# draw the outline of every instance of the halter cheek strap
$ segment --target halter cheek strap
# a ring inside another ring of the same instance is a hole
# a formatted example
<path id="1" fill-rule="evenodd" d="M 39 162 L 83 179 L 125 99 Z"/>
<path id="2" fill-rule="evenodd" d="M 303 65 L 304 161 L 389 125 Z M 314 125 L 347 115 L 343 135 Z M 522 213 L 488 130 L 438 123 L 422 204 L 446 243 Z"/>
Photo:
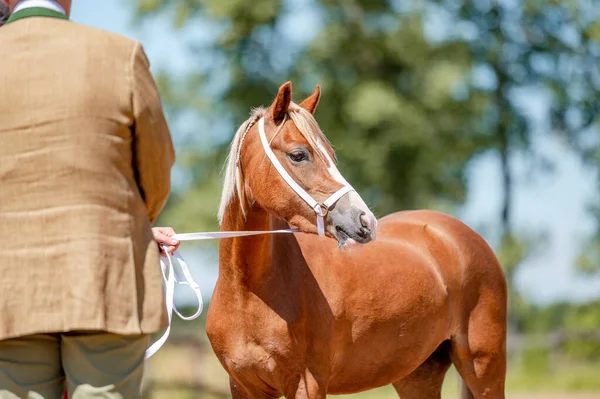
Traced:
<path id="1" fill-rule="evenodd" d="M 261 118 L 258 123 L 258 129 L 262 145 L 266 154 L 277 171 L 286 182 L 315 212 L 317 219 L 317 227 L 319 236 L 325 236 L 325 219 L 331 207 L 345 195 L 354 190 L 352 186 L 347 183 L 322 203 L 320 203 L 307 193 L 303 188 L 298 185 L 281 164 L 273 152 L 267 139 L 264 127 L 264 118 Z"/>

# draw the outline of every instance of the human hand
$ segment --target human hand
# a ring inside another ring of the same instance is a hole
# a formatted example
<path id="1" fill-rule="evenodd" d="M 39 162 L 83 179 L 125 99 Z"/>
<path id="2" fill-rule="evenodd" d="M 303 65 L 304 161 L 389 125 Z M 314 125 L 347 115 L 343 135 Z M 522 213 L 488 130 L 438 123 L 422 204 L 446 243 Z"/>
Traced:
<path id="1" fill-rule="evenodd" d="M 175 233 L 174 229 L 170 227 L 153 227 L 152 230 L 154 238 L 158 243 L 162 254 L 164 254 L 163 246 L 167 244 L 167 250 L 171 255 L 177 250 L 180 244 L 178 240 L 171 238 Z"/>

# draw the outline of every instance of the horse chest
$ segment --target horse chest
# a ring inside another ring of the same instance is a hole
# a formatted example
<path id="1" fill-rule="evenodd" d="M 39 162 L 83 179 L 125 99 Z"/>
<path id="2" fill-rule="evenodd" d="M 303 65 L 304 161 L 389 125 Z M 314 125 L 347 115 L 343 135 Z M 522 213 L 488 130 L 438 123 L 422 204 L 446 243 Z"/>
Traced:
<path id="1" fill-rule="evenodd" d="M 219 355 L 221 363 L 233 379 L 250 391 L 266 393 L 270 393 L 268 397 L 278 397 L 285 385 L 285 381 L 289 378 L 289 360 L 296 357 L 290 355 L 290 346 L 288 340 L 279 338 L 274 334 L 265 335 L 265 337 L 258 337 L 259 331 L 253 334 L 243 333 L 234 331 L 229 335 L 225 348 Z"/>
<path id="2" fill-rule="evenodd" d="M 207 332 L 216 355 L 229 373 L 240 380 L 253 380 L 258 378 L 263 381 L 267 381 L 277 374 L 278 367 L 293 351 L 291 342 L 287 330 L 285 321 L 262 309 L 258 310 L 251 306 L 239 311 L 230 307 L 223 307 L 220 311 L 218 306 L 215 306 L 216 312 L 210 314 L 207 323 Z"/>

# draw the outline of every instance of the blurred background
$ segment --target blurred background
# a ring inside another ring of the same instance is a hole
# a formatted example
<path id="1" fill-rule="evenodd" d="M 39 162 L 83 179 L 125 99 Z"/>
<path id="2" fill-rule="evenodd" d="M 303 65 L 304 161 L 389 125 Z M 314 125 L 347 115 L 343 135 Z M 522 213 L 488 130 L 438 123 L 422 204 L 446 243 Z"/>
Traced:
<path id="1" fill-rule="evenodd" d="M 237 0 L 75 0 L 72 20 L 136 38 L 144 45 L 160 90 L 178 154 L 172 195 L 159 223 L 183 232 L 218 230 L 216 215 L 221 186 L 221 170 L 231 137 L 253 107 L 270 104 L 283 81 L 292 80 L 297 103 L 321 84 L 324 94 L 315 117 L 337 151 L 341 171 L 379 216 L 403 209 L 430 208 L 453 214 L 481 233 L 494 249 L 506 271 L 510 292 L 508 398 L 600 398 L 600 1 L 594 0 Z M 229 398 L 227 377 L 208 345 L 202 320 L 186 323 L 176 321 L 169 343 L 148 364 L 145 388 L 149 398 Z M 216 243 L 181 244 L 208 303 L 218 272 Z M 347 397 L 384 399 L 397 397 L 390 387 Z M 449 372 L 443 397 L 458 396 L 456 374 Z M 178 304 L 195 306 L 191 293 L 177 292 Z"/>

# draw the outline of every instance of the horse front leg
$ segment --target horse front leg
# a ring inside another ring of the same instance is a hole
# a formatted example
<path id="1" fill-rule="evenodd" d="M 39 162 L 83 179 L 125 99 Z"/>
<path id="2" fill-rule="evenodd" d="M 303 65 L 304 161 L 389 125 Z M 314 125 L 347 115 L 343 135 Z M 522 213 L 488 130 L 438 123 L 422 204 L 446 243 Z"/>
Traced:
<path id="1" fill-rule="evenodd" d="M 232 398 L 233 399 L 253 399 L 233 380 L 230 376 L 230 390 Z"/>
<path id="2" fill-rule="evenodd" d="M 264 391 L 264 386 L 262 389 L 260 388 L 244 386 L 236 381 L 230 377 L 230 390 L 232 399 L 276 399 L 281 397 L 281 394 L 274 391 Z"/>
<path id="3" fill-rule="evenodd" d="M 285 395 L 286 399 L 325 399 L 327 392 L 327 388 L 324 383 L 320 383 L 310 371 L 306 370 L 305 374 L 301 376 L 298 384 L 289 393 Z"/>

